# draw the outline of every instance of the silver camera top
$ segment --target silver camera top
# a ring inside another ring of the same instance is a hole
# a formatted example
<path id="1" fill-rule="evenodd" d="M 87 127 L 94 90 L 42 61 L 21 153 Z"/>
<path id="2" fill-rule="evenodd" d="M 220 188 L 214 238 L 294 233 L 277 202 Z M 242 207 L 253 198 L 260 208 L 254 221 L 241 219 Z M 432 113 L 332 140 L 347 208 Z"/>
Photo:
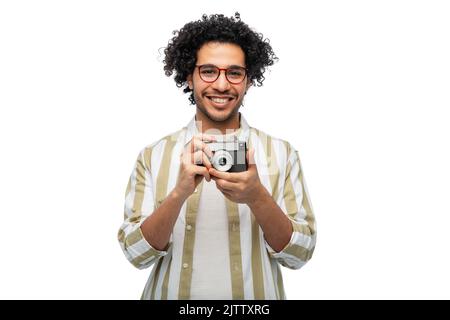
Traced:
<path id="1" fill-rule="evenodd" d="M 205 142 L 208 146 L 209 149 L 214 152 L 218 150 L 236 151 L 239 150 L 239 139 L 235 136 L 228 137 L 218 136 L 216 141 L 210 142 Z"/>

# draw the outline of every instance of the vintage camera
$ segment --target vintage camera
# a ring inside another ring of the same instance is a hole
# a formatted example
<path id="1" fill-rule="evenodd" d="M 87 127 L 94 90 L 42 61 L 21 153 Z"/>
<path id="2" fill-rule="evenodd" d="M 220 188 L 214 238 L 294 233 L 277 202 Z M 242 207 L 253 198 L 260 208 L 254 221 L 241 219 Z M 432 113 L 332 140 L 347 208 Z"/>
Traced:
<path id="1" fill-rule="evenodd" d="M 247 170 L 246 154 L 247 150 L 246 141 L 240 141 L 235 135 L 230 138 L 222 138 L 212 142 L 205 142 L 214 155 L 209 159 L 212 165 L 216 170 L 224 172 L 241 172 Z"/>

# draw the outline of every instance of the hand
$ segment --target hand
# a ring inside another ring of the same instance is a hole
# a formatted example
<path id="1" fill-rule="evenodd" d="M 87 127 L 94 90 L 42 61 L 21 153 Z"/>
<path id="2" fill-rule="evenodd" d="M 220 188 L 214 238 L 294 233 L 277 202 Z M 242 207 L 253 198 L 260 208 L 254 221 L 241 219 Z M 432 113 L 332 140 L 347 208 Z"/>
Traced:
<path id="1" fill-rule="evenodd" d="M 209 182 L 211 178 L 208 169 L 212 167 L 208 157 L 212 157 L 212 152 L 205 142 L 215 141 L 215 136 L 200 134 L 193 137 L 189 143 L 185 146 L 181 155 L 180 156 L 180 169 L 177 182 L 174 190 L 185 199 L 192 194 L 200 182 L 204 178 Z M 197 165 L 199 164 L 204 164 L 204 166 Z"/>
<path id="2" fill-rule="evenodd" d="M 216 183 L 217 188 L 230 200 L 237 203 L 243 203 L 250 204 L 256 201 L 268 193 L 264 186 L 261 184 L 254 159 L 254 149 L 252 149 L 247 152 L 246 156 L 248 165 L 248 170 L 243 172 L 222 172 L 212 168 L 209 169 L 209 173 L 211 177 Z"/>

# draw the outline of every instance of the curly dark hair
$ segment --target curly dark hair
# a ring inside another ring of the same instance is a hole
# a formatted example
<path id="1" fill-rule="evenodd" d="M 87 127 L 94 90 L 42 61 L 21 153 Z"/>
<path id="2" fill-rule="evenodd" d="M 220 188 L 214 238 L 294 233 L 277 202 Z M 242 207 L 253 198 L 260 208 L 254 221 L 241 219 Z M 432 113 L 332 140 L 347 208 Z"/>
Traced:
<path id="1" fill-rule="evenodd" d="M 240 46 L 245 54 L 245 61 L 248 72 L 248 78 L 253 85 L 262 86 L 265 77 L 263 76 L 267 66 L 271 66 L 278 59 L 274 53 L 268 39 L 263 39 L 263 35 L 252 30 L 248 25 L 241 21 L 240 15 L 237 11 L 234 17 L 228 18 L 221 14 L 213 14 L 208 17 L 206 14 L 202 14 L 202 19 L 185 24 L 179 31 L 173 31 L 174 37 L 169 41 L 168 46 L 164 49 L 165 59 L 163 60 L 165 73 L 169 78 L 175 71 L 175 80 L 177 87 L 181 87 L 185 86 L 183 92 L 187 93 L 192 91 L 187 84 L 187 76 L 192 73 L 195 68 L 197 56 L 197 52 L 203 44 L 210 41 L 214 41 L 222 43 L 232 43 Z M 191 104 L 195 104 L 194 96 L 192 92 L 189 98 Z"/>

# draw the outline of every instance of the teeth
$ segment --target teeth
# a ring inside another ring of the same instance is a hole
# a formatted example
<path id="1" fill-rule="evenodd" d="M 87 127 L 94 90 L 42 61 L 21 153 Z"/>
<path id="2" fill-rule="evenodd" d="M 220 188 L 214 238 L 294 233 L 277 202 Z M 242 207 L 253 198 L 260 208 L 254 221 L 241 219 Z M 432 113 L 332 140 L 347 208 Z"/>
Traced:
<path id="1" fill-rule="evenodd" d="M 224 103 L 228 100 L 227 99 L 213 98 L 212 97 L 212 101 L 219 103 Z"/>
<path id="2" fill-rule="evenodd" d="M 217 98 L 211 97 L 210 99 L 215 102 L 218 103 L 226 103 L 228 100 L 228 98 Z"/>

